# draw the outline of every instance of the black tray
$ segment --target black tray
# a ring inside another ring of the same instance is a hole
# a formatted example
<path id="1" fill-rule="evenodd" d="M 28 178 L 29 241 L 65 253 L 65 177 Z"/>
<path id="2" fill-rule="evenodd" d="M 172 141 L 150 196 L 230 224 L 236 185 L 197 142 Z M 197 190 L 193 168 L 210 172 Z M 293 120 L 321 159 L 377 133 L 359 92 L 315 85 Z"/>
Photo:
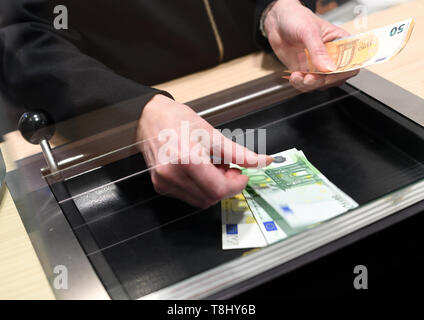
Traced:
<path id="1" fill-rule="evenodd" d="M 148 172 L 135 174 L 146 169 L 142 156 L 138 154 L 50 186 L 87 255 L 112 298 L 139 298 L 243 255 L 248 250 L 235 250 L 225 251 L 221 249 L 221 212 L 219 204 L 204 211 L 189 206 L 177 200 L 158 195 L 154 192 Z M 271 154 L 294 147 L 304 152 L 309 160 L 331 181 L 361 205 L 369 202 L 424 178 L 424 129 L 353 87 L 345 86 L 298 96 L 220 125 L 219 128 L 240 129 L 267 128 L 267 153 Z M 117 183 L 110 183 L 118 179 L 123 179 Z M 66 201 L 69 195 L 75 198 Z"/>

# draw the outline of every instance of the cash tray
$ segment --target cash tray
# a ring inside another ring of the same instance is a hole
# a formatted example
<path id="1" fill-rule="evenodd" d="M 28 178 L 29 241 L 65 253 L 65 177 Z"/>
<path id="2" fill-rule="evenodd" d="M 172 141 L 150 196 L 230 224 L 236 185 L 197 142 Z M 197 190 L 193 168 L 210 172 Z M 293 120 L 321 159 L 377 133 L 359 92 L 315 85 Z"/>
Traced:
<path id="1" fill-rule="evenodd" d="M 217 128 L 239 129 L 266 129 L 267 154 L 271 154 L 292 148 L 302 150 L 310 162 L 332 182 L 359 204 L 358 208 L 264 249 L 221 250 L 221 208 L 219 204 L 204 210 L 192 207 L 178 200 L 156 194 L 142 156 L 138 153 L 80 172 L 60 181 L 47 180 L 48 185 L 33 190 L 24 197 L 15 191 L 15 199 L 21 212 L 27 210 L 29 201 L 52 191 L 58 211 L 41 213 L 38 222 L 43 221 L 44 229 L 50 217 L 57 217 L 63 213 L 68 224 L 68 236 L 75 235 L 74 247 L 82 246 L 81 260 L 84 256 L 98 281 L 90 289 L 104 287 L 108 297 L 115 299 L 198 298 L 225 298 L 234 296 L 265 281 L 283 274 L 294 267 L 289 265 L 309 255 L 319 258 L 318 250 L 336 244 L 334 248 L 343 248 L 347 243 L 340 240 L 349 235 L 356 234 L 350 241 L 356 241 L 372 231 L 361 234 L 368 226 L 390 220 L 393 216 L 417 214 L 423 210 L 424 152 L 424 130 L 422 126 L 389 107 L 378 99 L 348 83 L 341 87 L 292 96 L 282 101 L 269 103 L 259 109 L 219 118 L 214 112 L 214 123 Z M 53 266 L 66 249 L 52 258 L 52 249 L 38 235 L 37 246 L 44 254 L 44 268 L 53 278 Z M 56 234 L 55 253 L 65 240 Z M 17 173 L 12 173 L 11 184 L 18 190 Z M 33 216 L 29 232 L 38 230 Z M 86 285 L 84 290 L 89 297 L 95 296 Z M 90 268 L 79 273 L 83 279 Z M 80 289 L 72 294 L 82 294 Z"/>

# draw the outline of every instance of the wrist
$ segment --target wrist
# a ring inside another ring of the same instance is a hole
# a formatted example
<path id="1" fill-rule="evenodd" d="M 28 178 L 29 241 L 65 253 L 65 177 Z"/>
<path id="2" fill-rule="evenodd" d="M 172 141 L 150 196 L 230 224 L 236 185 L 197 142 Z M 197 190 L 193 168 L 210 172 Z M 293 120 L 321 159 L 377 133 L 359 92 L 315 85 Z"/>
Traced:
<path id="1" fill-rule="evenodd" d="M 268 37 L 268 33 L 266 29 L 265 23 L 268 17 L 269 13 L 276 3 L 278 1 L 273 1 L 269 3 L 262 12 L 259 22 L 259 29 L 263 37 L 267 38 Z"/>
<path id="2" fill-rule="evenodd" d="M 166 108 L 171 105 L 175 103 L 175 101 L 168 97 L 162 94 L 156 94 L 147 102 L 143 108 L 142 113 L 141 111 L 140 119 L 142 119 L 143 115 L 150 113 L 153 111 L 155 111 L 159 108 Z"/>

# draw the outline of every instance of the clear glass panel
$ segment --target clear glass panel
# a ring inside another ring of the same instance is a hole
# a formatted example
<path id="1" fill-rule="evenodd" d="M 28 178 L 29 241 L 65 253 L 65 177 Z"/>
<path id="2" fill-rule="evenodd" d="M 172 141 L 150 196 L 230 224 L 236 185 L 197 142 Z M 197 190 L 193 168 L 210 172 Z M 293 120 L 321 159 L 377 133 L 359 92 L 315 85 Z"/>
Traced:
<path id="1" fill-rule="evenodd" d="M 155 192 L 151 183 L 149 171 L 139 153 L 126 157 L 122 157 L 117 161 L 95 168 L 81 175 L 66 177 L 65 182 L 52 183 L 51 187 L 63 208 L 71 215 L 81 215 L 74 225 L 75 231 L 92 233 L 97 245 L 87 254 L 94 257 L 102 254 L 112 265 L 119 259 L 125 256 L 128 261 L 118 266 L 116 271 L 133 297 L 144 295 L 240 256 L 249 249 L 222 251 L 221 246 L 221 206 L 217 205 L 205 210 L 189 206 L 180 201 Z M 336 88 L 321 92 L 301 95 L 233 120 L 229 120 L 217 127 L 233 130 L 239 128 L 267 129 L 267 152 L 271 154 L 294 147 L 304 151 L 309 160 L 332 182 L 361 206 L 389 195 L 393 192 L 424 179 L 423 129 L 393 112 L 386 113 L 388 108 L 358 91 L 346 85 L 341 89 Z M 129 275 L 137 274 L 143 285 L 133 281 Z M 289 233 L 290 237 L 305 229 Z M 166 267 L 162 266 L 166 254 Z M 147 278 L 160 279 L 148 282 Z M 391 205 L 384 202 L 380 206 Z"/>
<path id="2" fill-rule="evenodd" d="M 244 177 L 218 162 L 226 161 L 227 151 L 206 154 L 207 170 L 200 172 L 193 163 L 168 164 L 157 160 L 162 146 L 171 140 L 170 130 L 176 135 L 178 161 L 186 158 L 197 143 L 208 152 L 224 141 L 221 135 L 206 148 L 202 133 L 229 132 L 228 138 L 257 153 L 273 154 L 293 148 L 303 151 L 310 162 L 339 189 L 362 206 L 424 179 L 424 129 L 352 86 L 330 87 L 345 79 L 339 77 L 328 85 L 323 82 L 308 93 L 297 91 L 287 79 L 286 68 L 274 55 L 260 52 L 267 40 L 259 33 L 258 1 L 186 1 L 184 6 L 175 1 L 132 1 L 117 5 L 118 1 L 36 0 L 0 0 L 0 56 L 3 61 L 0 80 L 3 129 L 10 149 L 16 151 L 17 168 L 23 172 L 24 185 L 29 197 L 39 194 L 53 196 L 101 280 L 113 298 L 118 286 L 131 298 L 138 298 L 242 256 L 252 249 L 222 250 L 221 199 L 243 190 L 228 187 Z M 18 153 L 30 147 L 15 130 L 19 122 L 24 139 L 43 147 L 44 156 L 37 145 L 33 151 Z M 289 232 L 287 238 L 318 225 L 320 221 Z M 244 150 L 239 165 L 256 156 Z M 0 184 L 5 176 L 0 153 Z M 305 57 L 303 48 L 297 48 L 296 56 Z M 187 141 L 188 149 L 181 152 Z"/>

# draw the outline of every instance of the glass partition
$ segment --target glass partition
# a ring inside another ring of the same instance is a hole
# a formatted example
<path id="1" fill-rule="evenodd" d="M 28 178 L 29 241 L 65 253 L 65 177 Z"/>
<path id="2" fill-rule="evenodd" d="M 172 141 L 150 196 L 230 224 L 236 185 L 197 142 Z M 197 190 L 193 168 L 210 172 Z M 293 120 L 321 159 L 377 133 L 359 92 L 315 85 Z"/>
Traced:
<path id="1" fill-rule="evenodd" d="M 70 1 L 2 0 L 0 7 L 0 56 L 3 62 L 0 89 L 5 102 L 2 111 L 20 132 L 8 133 L 15 150 L 30 148 L 29 142 L 37 146 L 29 156 L 16 157 L 16 194 L 22 195 L 16 203 L 33 212 L 31 230 L 54 232 L 57 219 L 62 219 L 111 298 L 141 298 L 191 279 L 223 271 L 233 276 L 244 263 L 257 263 L 258 269 L 245 277 L 253 277 L 267 269 L 260 257 L 274 250 L 276 257 L 295 257 L 330 241 L 350 224 L 352 232 L 401 208 L 421 202 L 424 197 L 424 128 L 358 88 L 345 82 L 347 75 L 307 75 L 303 72 L 287 74 L 289 55 L 301 60 L 298 66 L 307 64 L 304 47 L 292 46 L 294 51 L 283 56 L 280 51 L 263 53 L 272 50 L 264 34 L 264 1 L 184 1 L 184 5 L 174 1 L 135 1 L 117 5 L 112 1 Z M 203 282 L 205 296 L 219 289 Z M 58 235 L 56 254 L 66 242 Z M 0 185 L 4 175 L 0 153 Z M 46 247 L 57 244 L 43 240 Z"/>
<path id="2" fill-rule="evenodd" d="M 67 170 L 45 177 L 79 238 L 89 239 L 86 251 L 90 258 L 104 257 L 131 298 L 138 298 L 184 280 L 242 256 L 250 251 L 252 247 L 223 251 L 223 241 L 237 229 L 239 243 L 243 243 L 243 236 L 261 246 L 267 245 L 250 239 L 255 236 L 252 230 L 243 234 L 245 218 L 236 208 L 230 221 L 225 225 L 224 216 L 225 200 L 207 209 L 196 208 L 176 199 L 170 194 L 156 192 L 151 179 L 150 170 L 137 149 L 129 156 L 126 148 L 116 151 L 117 161 L 96 166 L 94 160 L 91 168 L 82 173 L 67 175 Z M 404 188 L 422 182 L 424 178 L 423 130 L 420 126 L 392 111 L 377 101 L 354 88 L 346 86 L 296 96 L 249 113 L 244 116 L 227 120 L 215 128 L 235 132 L 237 128 L 246 137 L 246 129 L 253 129 L 257 138 L 259 130 L 266 129 L 266 150 L 268 154 L 275 154 L 288 149 L 296 148 L 303 151 L 309 162 L 354 203 L 344 212 L 376 202 L 376 207 L 382 210 L 393 207 L 391 195 Z M 264 222 L 255 214 L 256 222 L 268 225 L 268 230 L 279 227 L 286 235 L 270 242 L 285 241 L 298 234 L 316 227 L 330 219 L 337 220 L 343 212 L 331 215 L 330 205 L 323 217 L 301 225 L 290 224 L 290 218 L 282 218 L 259 197 L 270 219 Z M 54 181 L 54 175 L 65 176 L 64 180 Z M 252 149 L 257 151 L 259 146 L 256 142 Z M 417 199 L 424 194 L 418 190 Z M 253 211 L 252 204 L 248 201 L 248 207 Z M 132 148 L 147 142 L 141 141 Z M 293 208 L 292 216 L 298 214 Z M 88 164 L 81 163 L 74 168 Z M 126 156 L 118 156 L 121 151 Z M 104 157 L 114 156 L 115 152 Z"/>

